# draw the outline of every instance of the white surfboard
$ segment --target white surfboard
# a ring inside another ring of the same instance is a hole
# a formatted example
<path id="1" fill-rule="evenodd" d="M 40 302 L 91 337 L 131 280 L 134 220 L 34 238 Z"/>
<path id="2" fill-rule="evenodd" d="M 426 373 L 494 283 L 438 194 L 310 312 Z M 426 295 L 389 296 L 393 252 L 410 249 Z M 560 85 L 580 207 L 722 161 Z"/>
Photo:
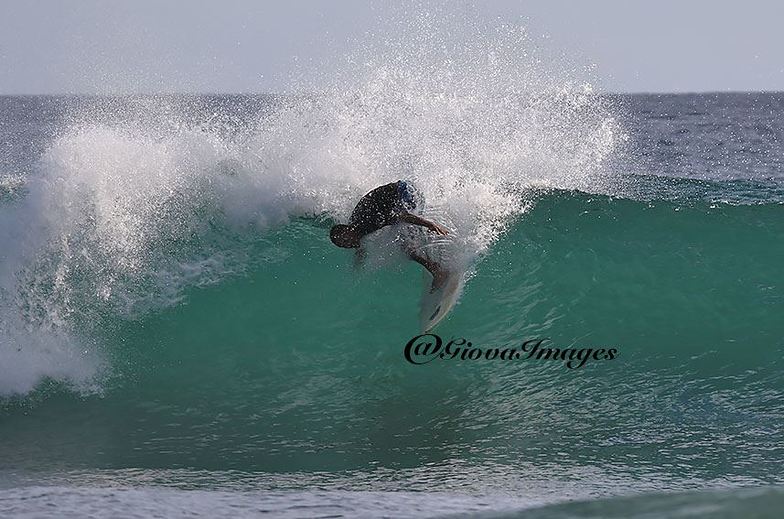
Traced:
<path id="1" fill-rule="evenodd" d="M 402 239 L 419 254 L 436 263 L 449 272 L 446 280 L 439 288 L 431 292 L 432 278 L 431 273 L 425 272 L 423 276 L 423 290 L 420 306 L 420 328 L 423 334 L 432 329 L 447 316 L 458 301 L 465 283 L 465 271 L 454 264 L 454 235 L 440 236 L 420 226 L 407 225 L 400 228 Z M 438 204 L 420 204 L 416 211 L 422 217 L 439 223 L 449 228 L 454 229 L 448 216 Z"/>
<path id="2" fill-rule="evenodd" d="M 431 292 L 431 275 L 425 275 L 425 285 L 420 308 L 420 326 L 422 333 L 426 333 L 432 329 L 442 320 L 446 317 L 458 301 L 464 285 L 464 273 L 455 271 L 449 273 L 448 277 L 441 287 Z"/>

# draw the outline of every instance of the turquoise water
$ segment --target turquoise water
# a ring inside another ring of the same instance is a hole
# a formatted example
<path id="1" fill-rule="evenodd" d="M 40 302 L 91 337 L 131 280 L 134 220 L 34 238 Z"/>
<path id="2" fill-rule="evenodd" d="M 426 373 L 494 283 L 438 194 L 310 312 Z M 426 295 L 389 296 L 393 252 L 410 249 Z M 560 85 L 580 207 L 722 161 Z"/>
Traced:
<path id="1" fill-rule="evenodd" d="M 253 257 L 263 258 L 245 272 L 215 285 L 187 290 L 184 303 L 129 322 L 106 316 L 99 326 L 112 369 L 99 394 L 82 397 L 51 384 L 5 405 L 1 436 L 6 470 L 164 469 L 264 473 L 285 489 L 338 482 L 354 471 L 389 483 L 398 479 L 403 488 L 505 492 L 542 478 L 590 479 L 593 492 L 628 491 L 655 481 L 654 489 L 686 489 L 709 485 L 781 483 L 782 341 L 780 260 L 784 247 L 776 238 L 784 232 L 779 205 L 741 206 L 634 201 L 567 192 L 541 194 L 534 209 L 514 225 L 478 265 L 458 307 L 436 332 L 445 338 L 464 337 L 481 346 L 506 346 L 542 336 L 563 347 L 617 347 L 618 358 L 569 370 L 561 361 L 530 360 L 513 363 L 444 360 L 413 367 L 403 359 L 403 346 L 417 331 L 418 266 L 410 265 L 355 276 L 342 253 L 327 242 L 324 225 L 298 220 L 252 244 Z M 412 482 L 402 475 L 431 466 Z"/>

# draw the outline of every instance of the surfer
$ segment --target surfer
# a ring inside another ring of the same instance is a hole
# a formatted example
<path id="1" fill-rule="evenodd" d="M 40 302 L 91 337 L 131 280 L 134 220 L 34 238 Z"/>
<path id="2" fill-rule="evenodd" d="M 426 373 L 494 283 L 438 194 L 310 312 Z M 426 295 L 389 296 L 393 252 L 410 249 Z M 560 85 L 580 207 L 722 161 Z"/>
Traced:
<path id="1" fill-rule="evenodd" d="M 340 224 L 334 225 L 330 230 L 330 240 L 339 247 L 356 249 L 360 258 L 362 253 L 361 242 L 363 237 L 386 226 L 401 223 L 405 223 L 424 227 L 437 234 L 443 236 L 448 234 L 448 230 L 443 226 L 411 213 L 417 206 L 417 199 L 421 199 L 421 194 L 408 182 L 400 180 L 376 188 L 363 196 L 357 204 L 350 217 L 348 225 Z M 436 262 L 419 255 L 411 246 L 403 245 L 404 250 L 409 258 L 417 262 L 430 272 L 433 277 L 432 290 L 440 288 L 449 273 Z"/>

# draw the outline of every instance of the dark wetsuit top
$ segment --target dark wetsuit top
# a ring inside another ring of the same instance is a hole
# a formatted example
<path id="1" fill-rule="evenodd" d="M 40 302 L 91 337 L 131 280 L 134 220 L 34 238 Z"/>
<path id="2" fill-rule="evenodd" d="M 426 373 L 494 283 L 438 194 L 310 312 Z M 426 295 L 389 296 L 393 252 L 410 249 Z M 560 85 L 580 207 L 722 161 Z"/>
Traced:
<path id="1" fill-rule="evenodd" d="M 400 215 L 414 208 L 413 196 L 413 188 L 404 181 L 397 181 L 374 189 L 362 197 L 356 206 L 349 220 L 349 224 L 362 236 L 375 232 L 385 226 L 397 223 Z"/>

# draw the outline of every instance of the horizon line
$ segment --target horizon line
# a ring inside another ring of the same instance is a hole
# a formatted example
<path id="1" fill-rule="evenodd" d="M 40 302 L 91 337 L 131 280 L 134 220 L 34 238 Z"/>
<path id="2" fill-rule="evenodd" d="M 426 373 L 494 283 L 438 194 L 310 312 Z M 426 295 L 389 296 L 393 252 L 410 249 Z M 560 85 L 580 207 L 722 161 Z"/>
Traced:
<path id="1" fill-rule="evenodd" d="M 0 93 L 0 97 L 110 97 L 155 96 L 293 96 L 311 96 L 324 95 L 329 92 L 283 92 L 219 91 L 206 92 L 184 91 L 161 91 L 159 92 L 144 92 L 90 93 L 62 92 L 40 93 Z M 784 90 L 698 90 L 664 91 L 653 90 L 649 91 L 597 91 L 593 94 L 600 95 L 705 95 L 730 94 L 784 94 Z"/>

